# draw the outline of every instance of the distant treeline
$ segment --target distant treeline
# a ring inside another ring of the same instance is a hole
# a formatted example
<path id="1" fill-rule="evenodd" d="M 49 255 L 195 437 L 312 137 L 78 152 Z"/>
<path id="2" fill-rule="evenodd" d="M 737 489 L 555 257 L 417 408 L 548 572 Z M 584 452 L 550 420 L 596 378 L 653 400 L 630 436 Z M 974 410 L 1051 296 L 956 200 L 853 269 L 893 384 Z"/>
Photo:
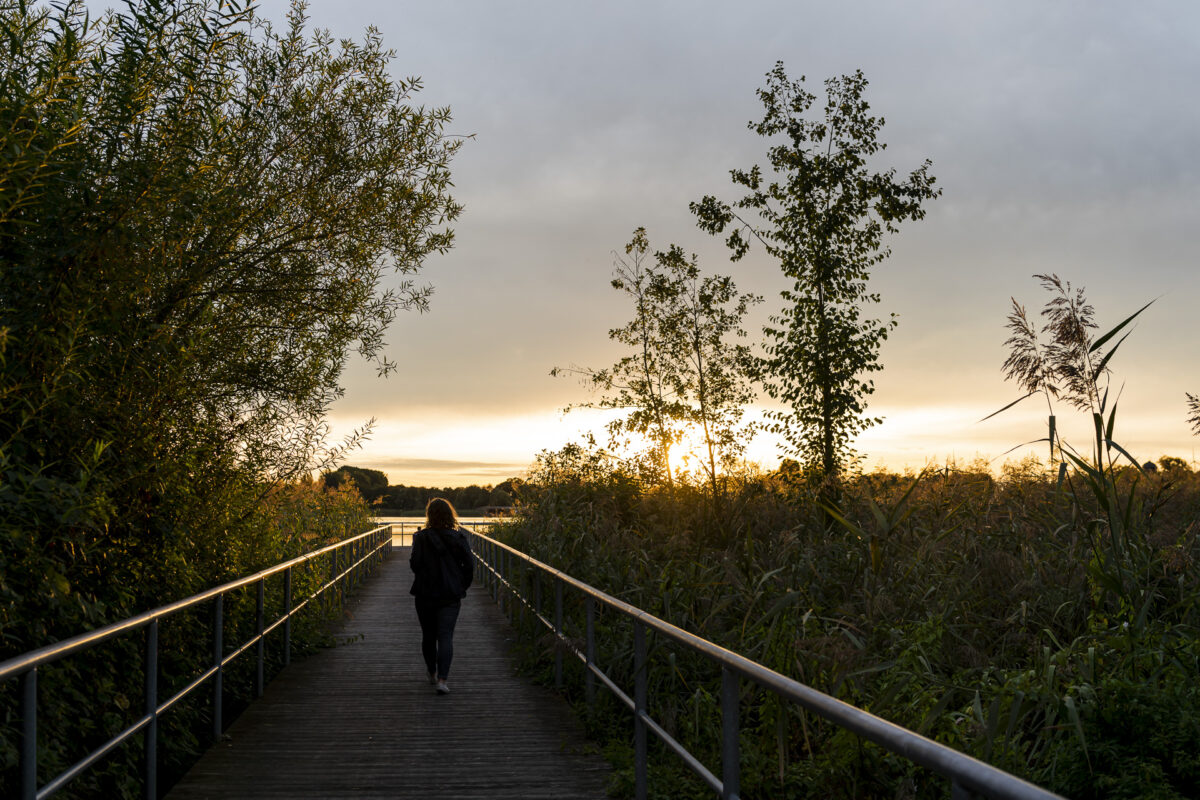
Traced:
<path id="1" fill-rule="evenodd" d="M 337 488 L 347 481 L 355 486 L 366 501 L 376 508 L 403 511 L 423 510 L 430 498 L 445 497 L 458 509 L 477 509 L 488 506 L 513 506 L 523 481 L 519 478 L 510 478 L 493 487 L 476 485 L 454 488 L 421 487 L 401 485 L 389 485 L 385 474 L 378 470 L 347 466 L 323 475 L 327 488 Z"/>

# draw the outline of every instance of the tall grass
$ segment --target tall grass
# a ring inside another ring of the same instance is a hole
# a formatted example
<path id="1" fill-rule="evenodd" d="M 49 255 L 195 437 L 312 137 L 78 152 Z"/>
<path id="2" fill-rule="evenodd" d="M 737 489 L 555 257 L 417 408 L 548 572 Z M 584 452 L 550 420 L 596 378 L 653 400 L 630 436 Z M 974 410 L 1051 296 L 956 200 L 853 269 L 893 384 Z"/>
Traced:
<path id="1" fill-rule="evenodd" d="M 503 530 L 507 541 L 570 574 L 787 675 L 1071 797 L 1184 797 L 1200 795 L 1200 574 L 1197 568 L 1200 476 L 1178 463 L 1153 475 L 1109 464 L 1104 490 L 1121 496 L 1121 537 L 1105 536 L 1112 511 L 1101 494 L 1082 489 L 1080 469 L 1060 483 L 1058 469 L 1030 460 L 1010 465 L 996 478 L 983 465 L 951 466 L 919 475 L 869 474 L 848 481 L 836 528 L 827 528 L 815 487 L 787 475 L 749 475 L 729 481 L 727 513 L 716 520 L 697 485 L 645 486 L 625 468 L 578 449 L 546 456 L 526 488 L 520 520 Z M 922 797 L 948 793 L 945 783 L 814 717 L 745 688 L 743 702 L 743 796 Z M 652 646 L 651 714 L 714 766 L 719 762 L 719 677 L 711 667 L 667 648 Z M 602 701 L 588 718 L 618 767 L 618 794 L 630 785 L 629 718 L 624 709 Z M 709 796 L 664 752 L 652 774 L 652 790 L 662 797 Z M 604 623 L 606 667 L 632 687 L 631 635 L 611 621 Z M 530 648 L 530 666 L 538 664 L 539 647 Z"/>

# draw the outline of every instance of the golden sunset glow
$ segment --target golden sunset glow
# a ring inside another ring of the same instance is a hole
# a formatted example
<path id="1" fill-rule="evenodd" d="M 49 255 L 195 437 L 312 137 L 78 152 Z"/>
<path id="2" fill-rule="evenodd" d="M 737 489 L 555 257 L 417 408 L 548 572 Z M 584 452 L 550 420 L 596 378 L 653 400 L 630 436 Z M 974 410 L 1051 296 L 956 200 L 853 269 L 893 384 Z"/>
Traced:
<path id="1" fill-rule="evenodd" d="M 903 168 L 929 158 L 943 196 L 929 203 L 927 216 L 886 241 L 892 255 L 872 269 L 870 285 L 882 301 L 864 312 L 879 319 L 895 312 L 900 323 L 884 345 L 867 414 L 885 418 L 856 441 L 864 468 L 917 469 L 931 463 L 985 459 L 996 467 L 1038 447 L 1006 451 L 1044 435 L 1047 410 L 1031 400 L 983 424 L 978 421 L 1020 395 L 1001 375 L 1011 297 L 1037 311 L 1042 301 L 1035 273 L 1055 273 L 1085 289 L 1103 328 L 1153 300 L 1110 365 L 1119 397 L 1118 439 L 1141 460 L 1170 455 L 1192 460 L 1195 438 L 1186 422 L 1186 392 L 1200 392 L 1194 345 L 1200 338 L 1200 274 L 1194 265 L 1195 209 L 1200 208 L 1195 149 L 1200 119 L 1186 102 L 1193 44 L 1178 37 L 1195 29 L 1194 10 L 1157 13 L 1098 7 L 1084 15 L 1020 1 L 993 7 L 868 4 L 869 13 L 831 5 L 818 26 L 800 8 L 762 4 L 774 23 L 765 41 L 752 13 L 647 14 L 618 4 L 457 5 L 436 11 L 373 4 L 313 4 L 312 24 L 351 37 L 372 23 L 424 78 L 426 102 L 451 105 L 455 132 L 474 136 L 455 159 L 455 196 L 466 206 L 449 253 L 430 258 L 419 278 L 435 288 L 427 314 L 400 314 L 386 335 L 400 374 L 381 382 L 372 364 L 352 364 L 345 375 L 346 395 L 332 410 L 337 431 L 379 418 L 375 436 L 348 462 L 384 470 L 395 483 L 491 483 L 524 469 L 541 449 L 555 449 L 589 429 L 604 441 L 603 419 L 559 409 L 593 399 L 575 379 L 548 376 L 554 366 L 608 367 L 625 353 L 606 334 L 631 318 L 628 303 L 609 286 L 615 252 L 643 225 L 656 248 L 677 242 L 708 273 L 729 274 L 740 289 L 765 297 L 747 320 L 748 343 L 757 346 L 787 284 L 775 262 L 756 250 L 734 264 L 721 241 L 698 230 L 687 205 L 708 193 L 729 198 L 729 170 L 764 161 L 761 144 L 746 128 L 763 75 L 777 59 L 812 83 L 862 67 L 872 110 L 887 119 L 885 161 Z M 764 433 L 751 442 L 747 456 L 769 470 L 779 461 L 777 443 Z M 1086 428 L 1065 408 L 1058 410 L 1062 429 L 1087 442 Z M 264 13 L 282 18 L 282 0 L 268 0 Z M 676 448 L 675 465 L 688 468 L 687 447 Z M 612 58 L 611 42 L 624 42 L 621 58 Z M 828 36 L 829 30 L 855 30 L 854 37 Z"/>

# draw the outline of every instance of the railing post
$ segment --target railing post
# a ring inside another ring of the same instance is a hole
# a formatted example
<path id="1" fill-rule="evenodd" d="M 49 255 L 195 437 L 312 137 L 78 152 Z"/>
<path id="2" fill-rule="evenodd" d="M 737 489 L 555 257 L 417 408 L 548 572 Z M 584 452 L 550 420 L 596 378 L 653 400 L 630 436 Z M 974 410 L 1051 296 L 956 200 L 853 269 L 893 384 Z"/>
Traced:
<path id="1" fill-rule="evenodd" d="M 147 627 L 145 651 L 144 678 L 144 708 L 149 721 L 144 733 L 144 779 L 143 796 L 148 800 L 157 800 L 157 735 L 158 729 L 157 710 L 158 636 L 158 619 L 152 619 Z"/>
<path id="2" fill-rule="evenodd" d="M 519 590 L 515 585 L 515 571 L 513 554 L 508 551 L 503 551 L 504 555 L 503 572 L 506 583 L 506 609 L 508 617 L 511 621 L 515 615 L 515 609 L 519 604 Z"/>
<path id="3" fill-rule="evenodd" d="M 506 582 L 506 598 L 505 611 L 510 621 L 513 620 L 515 608 L 519 603 L 517 590 L 514 586 L 514 577 L 513 554 L 506 550 L 503 550 L 503 575 Z"/>
<path id="4" fill-rule="evenodd" d="M 564 647 L 563 638 L 563 583 L 560 577 L 555 577 L 555 632 L 556 636 L 555 647 L 555 685 L 560 691 L 563 687 L 563 651 Z"/>
<path id="5" fill-rule="evenodd" d="M 635 800 L 647 800 L 647 732 L 644 720 L 647 712 L 647 664 L 645 630 L 641 620 L 634 620 L 635 677 L 634 735 L 635 741 Z"/>
<path id="6" fill-rule="evenodd" d="M 256 664 L 255 697 L 258 698 L 262 697 L 264 688 L 264 675 L 265 645 L 263 633 L 264 625 L 264 610 L 265 578 L 257 581 L 256 614 L 256 633 L 257 637 L 256 650 Z"/>
<path id="7" fill-rule="evenodd" d="M 594 705 L 595 691 L 595 677 L 593 672 L 596 656 L 596 648 L 594 628 L 595 608 L 595 599 L 589 595 L 585 600 L 586 617 L 585 688 L 586 701 L 590 707 Z"/>
<path id="8" fill-rule="evenodd" d="M 223 617 L 224 594 L 220 594 L 215 598 L 214 607 L 213 638 L 213 664 L 216 670 L 214 677 L 213 702 L 213 742 L 220 742 L 223 729 L 222 715 L 223 711 Z"/>
<path id="9" fill-rule="evenodd" d="M 493 542 L 488 542 L 487 546 L 489 570 L 488 580 L 491 595 L 494 601 L 497 597 L 498 589 L 498 583 L 496 573 L 496 549 Z"/>
<path id="10" fill-rule="evenodd" d="M 33 667 L 21 675 L 21 749 L 20 754 L 21 796 L 23 800 L 35 800 L 37 792 L 37 683 L 38 671 L 37 667 Z"/>
<path id="11" fill-rule="evenodd" d="M 739 677 L 728 667 L 722 666 L 721 706 L 722 722 L 722 800 L 736 800 L 740 792 L 740 753 L 739 740 L 740 718 Z"/>
<path id="12" fill-rule="evenodd" d="M 519 628 L 524 626 L 526 619 L 526 607 L 529 602 L 529 596 L 525 589 L 525 578 L 529 573 L 528 565 L 524 563 L 521 559 L 518 559 L 517 565 L 517 569 L 520 573 L 519 583 L 515 592 L 517 601 L 516 605 L 517 611 L 517 623 Z"/>
<path id="13" fill-rule="evenodd" d="M 506 595 L 504 582 L 507 577 L 505 567 L 507 555 L 507 551 L 500 549 L 498 555 L 498 574 L 499 607 L 502 614 L 506 612 Z"/>
<path id="14" fill-rule="evenodd" d="M 330 580 L 335 582 L 333 595 L 335 598 L 336 610 L 339 610 L 344 606 L 343 587 L 342 581 L 338 580 L 339 570 L 341 559 L 341 547 L 335 547 L 331 554 L 332 556 L 332 567 Z"/>
<path id="15" fill-rule="evenodd" d="M 290 664 L 291 623 L 292 593 L 292 567 L 288 567 L 284 572 L 283 609 L 285 617 L 283 627 L 283 663 L 285 667 Z"/>

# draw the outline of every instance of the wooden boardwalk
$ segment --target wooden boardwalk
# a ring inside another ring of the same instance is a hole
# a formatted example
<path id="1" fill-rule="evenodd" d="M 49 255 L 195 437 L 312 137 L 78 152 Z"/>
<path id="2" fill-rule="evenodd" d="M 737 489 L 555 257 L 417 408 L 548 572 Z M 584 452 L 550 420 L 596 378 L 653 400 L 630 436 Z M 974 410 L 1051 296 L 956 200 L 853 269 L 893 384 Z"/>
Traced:
<path id="1" fill-rule="evenodd" d="M 437 696 L 427 681 L 419 650 L 419 629 L 409 590 L 408 549 L 396 549 L 377 574 L 368 580 L 352 602 L 341 632 L 348 642 L 291 665 L 267 686 L 266 692 L 226 731 L 226 740 L 211 749 L 168 795 L 169 800 L 244 798 L 413 798 L 449 800 L 476 798 L 604 798 L 609 766 L 586 746 L 579 723 L 562 698 L 515 675 L 508 651 L 511 629 L 484 589 L 471 588 L 457 624 L 449 695 Z"/>

